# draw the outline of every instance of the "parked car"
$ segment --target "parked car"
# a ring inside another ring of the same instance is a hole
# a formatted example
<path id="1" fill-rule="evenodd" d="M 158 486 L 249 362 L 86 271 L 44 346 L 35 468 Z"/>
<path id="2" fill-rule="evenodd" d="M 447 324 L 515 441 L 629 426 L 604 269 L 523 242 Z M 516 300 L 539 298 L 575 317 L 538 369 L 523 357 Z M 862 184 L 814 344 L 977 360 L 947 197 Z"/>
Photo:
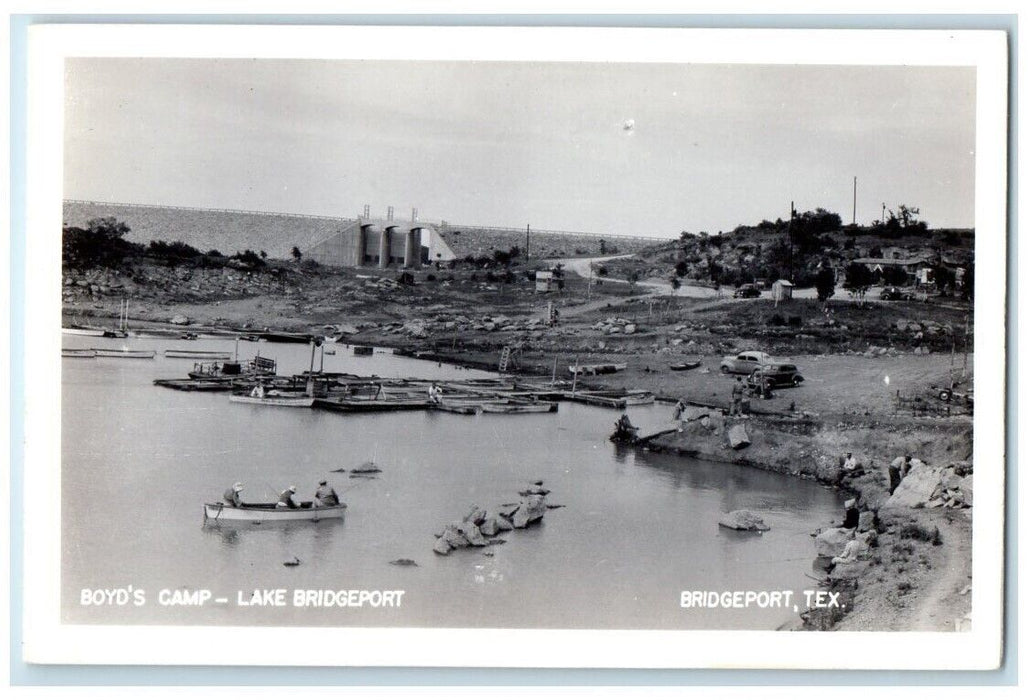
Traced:
<path id="1" fill-rule="evenodd" d="M 751 374 L 754 370 L 763 365 L 771 364 L 775 362 L 774 358 L 765 353 L 757 351 L 746 351 L 734 356 L 727 356 L 723 358 L 720 364 L 720 369 L 722 373 Z"/>
<path id="2" fill-rule="evenodd" d="M 753 371 L 747 379 L 747 384 L 754 388 L 760 387 L 761 377 L 766 377 L 771 388 L 788 387 L 796 387 L 805 380 L 799 373 L 798 367 L 794 364 L 773 362 L 759 367 Z"/>
<path id="3" fill-rule="evenodd" d="M 882 291 L 880 297 L 883 300 L 909 300 L 913 298 L 912 292 L 895 286 L 885 286 Z"/>
<path id="4" fill-rule="evenodd" d="M 761 296 L 761 290 L 754 284 L 744 284 L 735 290 L 733 296 L 736 298 L 755 298 Z"/>

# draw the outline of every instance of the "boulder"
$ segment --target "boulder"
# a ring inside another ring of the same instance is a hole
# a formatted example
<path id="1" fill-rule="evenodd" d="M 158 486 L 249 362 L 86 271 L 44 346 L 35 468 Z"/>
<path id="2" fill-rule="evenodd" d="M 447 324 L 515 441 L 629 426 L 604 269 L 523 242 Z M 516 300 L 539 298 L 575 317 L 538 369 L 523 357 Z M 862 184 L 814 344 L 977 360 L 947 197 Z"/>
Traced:
<path id="1" fill-rule="evenodd" d="M 469 512 L 463 519 L 464 522 L 469 522 L 479 526 L 486 518 L 486 512 L 477 506 L 473 506 Z"/>
<path id="2" fill-rule="evenodd" d="M 963 497 L 964 503 L 968 506 L 973 506 L 973 475 L 968 475 L 962 479 L 959 489 Z"/>
<path id="3" fill-rule="evenodd" d="M 341 335 L 351 335 L 356 334 L 360 331 L 356 327 L 350 324 L 338 324 L 336 327 L 336 332 Z"/>
<path id="4" fill-rule="evenodd" d="M 736 450 L 744 448 L 750 445 L 750 440 L 744 424 L 740 423 L 735 423 L 728 428 L 727 435 L 727 440 L 730 447 Z"/>
<path id="5" fill-rule="evenodd" d="M 460 524 L 451 524 L 444 529 L 440 539 L 442 539 L 453 549 L 466 547 L 470 544 L 466 537 L 460 533 Z"/>
<path id="6" fill-rule="evenodd" d="M 731 529 L 749 531 L 768 531 L 770 528 L 759 515 L 747 510 L 738 510 L 723 514 L 719 520 L 719 525 Z"/>
<path id="7" fill-rule="evenodd" d="M 514 529 L 513 524 L 506 518 L 501 515 L 497 515 L 495 518 L 496 526 L 499 531 L 509 531 Z"/>
<path id="8" fill-rule="evenodd" d="M 860 532 L 866 532 L 874 529 L 874 525 L 875 513 L 871 511 L 862 511 L 859 516 L 859 520 L 857 530 Z"/>
<path id="9" fill-rule="evenodd" d="M 452 548 L 444 537 L 439 537 L 436 541 L 433 547 L 433 551 L 439 554 L 444 555 L 448 554 L 452 549 Z"/>
<path id="10" fill-rule="evenodd" d="M 815 539 L 815 545 L 818 556 L 822 557 L 833 558 L 842 555 L 848 542 L 853 538 L 853 531 L 845 528 L 832 528 L 822 531 Z"/>
<path id="11" fill-rule="evenodd" d="M 902 480 L 886 503 L 886 507 L 897 507 L 918 508 L 923 507 L 936 496 L 941 483 L 944 477 L 944 470 L 940 468 L 927 466 L 917 460 L 911 470 Z"/>
<path id="12" fill-rule="evenodd" d="M 482 534 L 486 537 L 494 537 L 499 532 L 499 528 L 496 517 L 490 516 L 484 519 L 479 528 Z"/>
<path id="13" fill-rule="evenodd" d="M 172 324 L 177 325 L 188 325 L 190 322 L 188 318 L 184 315 L 180 314 L 176 314 L 168 321 Z"/>
<path id="14" fill-rule="evenodd" d="M 857 579 L 862 576 L 868 567 L 868 562 L 864 561 L 856 560 L 855 561 L 836 564 L 829 574 L 829 579 L 836 581 L 852 581 Z"/>
<path id="15" fill-rule="evenodd" d="M 513 513 L 512 522 L 514 528 L 521 529 L 527 527 L 529 520 L 527 509 L 522 503 Z"/>
<path id="16" fill-rule="evenodd" d="M 483 536 L 478 526 L 470 522 L 466 522 L 461 524 L 460 532 L 470 545 L 478 547 L 485 546 L 488 542 Z"/>
<path id="17" fill-rule="evenodd" d="M 636 333 L 637 327 L 635 324 L 627 324 L 623 329 L 624 334 L 628 335 Z"/>

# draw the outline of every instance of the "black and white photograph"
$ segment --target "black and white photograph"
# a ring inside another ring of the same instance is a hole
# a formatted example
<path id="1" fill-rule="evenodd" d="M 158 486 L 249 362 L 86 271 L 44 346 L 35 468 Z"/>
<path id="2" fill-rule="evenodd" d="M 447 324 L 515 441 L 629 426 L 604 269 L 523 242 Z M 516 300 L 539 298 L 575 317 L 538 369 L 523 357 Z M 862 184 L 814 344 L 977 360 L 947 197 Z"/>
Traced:
<path id="1" fill-rule="evenodd" d="M 27 325 L 40 339 L 27 350 L 26 543 L 27 659 L 51 663 L 203 663 L 518 666 L 993 668 L 999 661 L 1003 567 L 1006 39 L 995 32 L 777 32 L 474 28 L 129 28 L 40 27 L 30 105 Z M 168 646 L 161 654 L 133 642 L 148 635 Z M 850 633 L 880 633 L 855 649 Z M 931 633 L 909 652 L 909 633 Z M 587 633 L 604 648 L 582 648 Z"/>

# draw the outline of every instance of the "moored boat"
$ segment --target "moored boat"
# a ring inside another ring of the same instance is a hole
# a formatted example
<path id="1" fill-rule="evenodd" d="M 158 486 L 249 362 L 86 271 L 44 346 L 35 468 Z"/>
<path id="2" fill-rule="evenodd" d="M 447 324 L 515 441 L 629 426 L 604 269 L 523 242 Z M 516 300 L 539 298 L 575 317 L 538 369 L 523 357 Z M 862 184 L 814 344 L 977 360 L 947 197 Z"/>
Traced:
<path id="1" fill-rule="evenodd" d="M 281 332 L 264 332 L 257 334 L 259 338 L 268 342 L 287 343 L 297 343 L 308 344 L 316 337 L 308 334 Z"/>
<path id="2" fill-rule="evenodd" d="M 106 331 L 104 329 L 75 327 L 64 327 L 61 329 L 62 334 L 92 337 L 104 337 Z"/>
<path id="3" fill-rule="evenodd" d="M 557 402 L 526 402 L 510 401 L 508 402 L 489 402 L 481 404 L 483 413 L 500 414 L 513 414 L 546 413 L 555 412 L 559 409 Z"/>
<path id="4" fill-rule="evenodd" d="M 83 358 L 95 358 L 96 354 L 95 350 L 89 349 L 82 349 L 62 348 L 62 357 Z"/>
<path id="5" fill-rule="evenodd" d="M 314 407 L 341 412 L 376 412 L 414 410 L 423 410 L 431 407 L 431 402 L 426 398 L 370 398 L 348 397 L 328 397 L 315 400 Z"/>
<path id="6" fill-rule="evenodd" d="M 603 364 L 579 365 L 573 365 L 569 366 L 569 371 L 573 374 L 580 374 L 591 375 L 615 373 L 619 371 L 623 371 L 627 369 L 627 363 L 605 363 Z"/>
<path id="7" fill-rule="evenodd" d="M 467 415 L 474 415 L 478 413 L 482 410 L 482 404 L 460 403 L 441 402 L 430 406 L 431 410 Z"/>
<path id="8" fill-rule="evenodd" d="M 670 365 L 670 370 L 675 371 L 680 371 L 689 370 L 697 368 L 701 365 L 701 361 L 698 360 L 694 361 L 688 361 L 683 363 L 679 363 Z"/>
<path id="9" fill-rule="evenodd" d="M 131 359 L 153 359 L 156 353 L 152 350 L 138 350 L 120 349 L 98 348 L 93 348 L 96 357 L 122 358 Z"/>
<path id="10" fill-rule="evenodd" d="M 314 406 L 315 398 L 305 393 L 297 392 L 285 392 L 277 390 L 270 390 L 256 395 L 251 392 L 240 394 L 232 394 L 229 398 L 231 402 L 257 405 L 281 407 L 308 408 Z"/>
<path id="11" fill-rule="evenodd" d="M 244 503 L 239 507 L 219 502 L 204 504 L 204 525 L 215 525 L 221 522 L 242 523 L 251 523 L 308 521 L 315 522 L 322 520 L 343 519 L 347 506 L 343 503 L 336 506 L 313 507 L 311 502 L 302 502 L 299 508 L 279 508 L 273 503 Z"/>
<path id="12" fill-rule="evenodd" d="M 186 358 L 212 360 L 228 360 L 232 358 L 232 353 L 221 351 L 184 349 L 169 349 L 163 352 L 166 358 Z"/>

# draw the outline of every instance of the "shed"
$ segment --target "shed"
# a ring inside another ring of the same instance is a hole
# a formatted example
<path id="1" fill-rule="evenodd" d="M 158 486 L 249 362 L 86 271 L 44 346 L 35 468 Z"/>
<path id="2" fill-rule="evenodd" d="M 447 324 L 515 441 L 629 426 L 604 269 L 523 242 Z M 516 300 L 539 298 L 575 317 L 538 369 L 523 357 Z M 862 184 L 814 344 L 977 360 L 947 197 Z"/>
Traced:
<path id="1" fill-rule="evenodd" d="M 793 289 L 794 285 L 789 280 L 780 279 L 772 284 L 772 297 L 776 302 L 785 300 L 792 299 Z"/>
<path id="2" fill-rule="evenodd" d="M 555 284 L 554 275 L 552 271 L 537 271 L 535 276 L 536 284 L 536 292 L 546 292 L 553 291 Z"/>

